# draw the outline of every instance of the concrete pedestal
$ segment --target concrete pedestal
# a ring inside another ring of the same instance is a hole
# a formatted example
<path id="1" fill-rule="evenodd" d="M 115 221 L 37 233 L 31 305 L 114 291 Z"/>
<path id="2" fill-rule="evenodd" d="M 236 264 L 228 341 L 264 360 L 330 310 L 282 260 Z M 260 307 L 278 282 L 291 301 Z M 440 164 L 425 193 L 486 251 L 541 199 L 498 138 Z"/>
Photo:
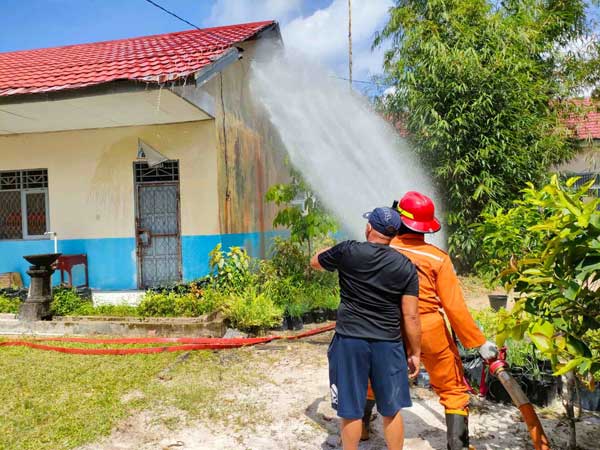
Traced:
<path id="1" fill-rule="evenodd" d="M 31 266 L 27 273 L 31 278 L 31 282 L 27 298 L 21 305 L 18 318 L 23 321 L 35 321 L 51 318 L 50 307 L 52 299 L 51 280 L 50 282 L 51 275 L 55 272 L 49 262 L 48 265 L 35 265 Z"/>

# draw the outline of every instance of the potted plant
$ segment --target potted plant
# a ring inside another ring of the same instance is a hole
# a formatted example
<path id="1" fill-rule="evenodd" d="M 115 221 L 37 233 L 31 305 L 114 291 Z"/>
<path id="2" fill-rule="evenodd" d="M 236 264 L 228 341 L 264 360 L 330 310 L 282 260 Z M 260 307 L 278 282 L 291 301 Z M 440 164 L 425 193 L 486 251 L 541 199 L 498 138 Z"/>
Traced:
<path id="1" fill-rule="evenodd" d="M 301 303 L 294 301 L 290 301 L 286 306 L 287 329 L 292 330 L 299 330 L 303 328 L 303 320 L 302 316 L 305 310 L 303 305 Z"/>

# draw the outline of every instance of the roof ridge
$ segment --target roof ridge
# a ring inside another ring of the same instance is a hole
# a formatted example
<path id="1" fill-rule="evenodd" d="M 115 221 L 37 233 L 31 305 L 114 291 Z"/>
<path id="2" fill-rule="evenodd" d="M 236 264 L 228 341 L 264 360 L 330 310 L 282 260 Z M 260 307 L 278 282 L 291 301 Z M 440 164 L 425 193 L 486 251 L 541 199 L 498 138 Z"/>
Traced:
<path id="1" fill-rule="evenodd" d="M 219 26 L 207 28 L 182 30 L 173 32 L 155 34 L 151 35 L 146 35 L 102 41 L 98 41 L 49 47 L 44 47 L 32 49 L 20 50 L 16 50 L 8 52 L 0 52 L 0 58 L 7 55 L 16 54 L 22 54 L 28 52 L 38 52 L 59 49 L 65 49 L 74 47 L 95 46 L 103 44 L 117 43 L 119 42 L 134 41 L 140 39 L 146 39 L 155 38 L 163 36 L 171 36 L 185 34 L 216 31 L 226 29 L 233 29 L 254 26 L 264 26 L 276 23 L 275 19 L 274 20 L 261 21 Z"/>

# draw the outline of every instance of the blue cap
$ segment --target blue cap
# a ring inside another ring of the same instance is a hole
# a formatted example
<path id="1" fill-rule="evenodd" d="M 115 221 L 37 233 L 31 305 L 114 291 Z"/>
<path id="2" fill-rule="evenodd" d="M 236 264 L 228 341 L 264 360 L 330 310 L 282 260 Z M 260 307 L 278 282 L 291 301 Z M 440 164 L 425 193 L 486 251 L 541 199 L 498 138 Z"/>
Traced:
<path id="1" fill-rule="evenodd" d="M 363 214 L 363 217 L 368 219 L 369 224 L 377 231 L 382 234 L 389 237 L 394 237 L 398 232 L 402 224 L 401 218 L 398 212 L 388 207 L 377 207 L 373 211 Z"/>

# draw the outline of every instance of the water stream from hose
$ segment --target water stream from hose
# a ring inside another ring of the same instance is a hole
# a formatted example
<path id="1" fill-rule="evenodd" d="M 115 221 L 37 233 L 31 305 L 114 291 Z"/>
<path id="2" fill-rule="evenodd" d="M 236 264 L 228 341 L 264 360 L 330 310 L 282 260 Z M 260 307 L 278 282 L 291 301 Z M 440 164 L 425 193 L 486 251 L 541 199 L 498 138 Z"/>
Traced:
<path id="1" fill-rule="evenodd" d="M 271 122 L 278 132 L 294 167 L 299 170 L 326 206 L 338 218 L 348 236 L 363 240 L 365 221 L 361 215 L 377 206 L 391 206 L 392 201 L 401 197 L 408 190 L 418 190 L 432 197 L 438 207 L 431 181 L 419 164 L 414 152 L 385 119 L 375 111 L 367 99 L 349 88 L 348 83 L 332 77 L 324 68 L 302 56 L 288 50 L 261 49 L 251 63 L 250 88 L 253 95 L 265 108 Z M 445 247 L 442 234 L 438 233 L 430 242 Z"/>

